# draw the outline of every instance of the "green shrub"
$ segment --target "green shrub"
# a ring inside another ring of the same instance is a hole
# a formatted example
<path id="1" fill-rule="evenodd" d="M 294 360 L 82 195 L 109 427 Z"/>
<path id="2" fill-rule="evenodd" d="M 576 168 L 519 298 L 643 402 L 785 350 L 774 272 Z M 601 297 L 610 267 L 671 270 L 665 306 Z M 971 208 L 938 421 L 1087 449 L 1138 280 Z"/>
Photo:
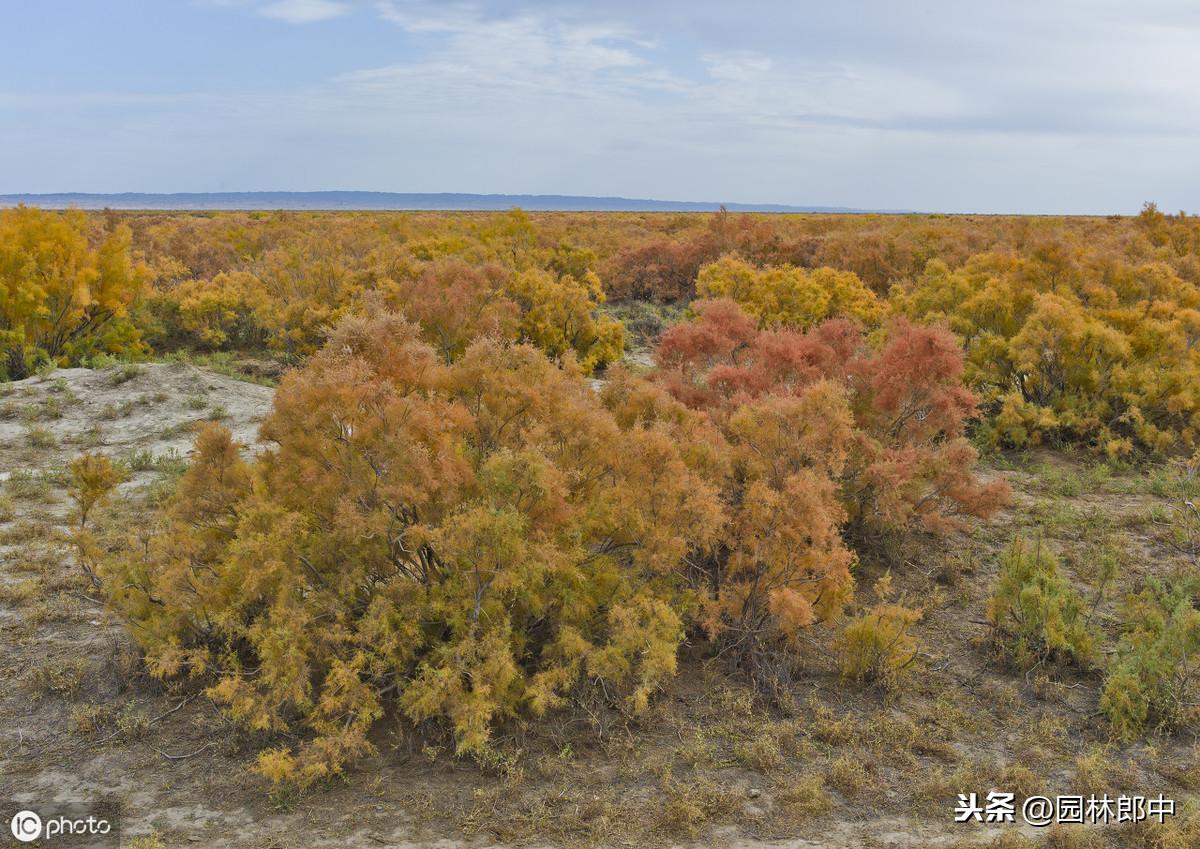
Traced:
<path id="1" fill-rule="evenodd" d="M 1196 667 L 1200 657 L 1200 610 L 1197 606 L 1200 579 L 1193 578 L 1172 584 L 1153 581 L 1140 593 L 1127 599 L 1123 612 L 1123 632 L 1114 661 L 1107 676 L 1100 703 L 1118 735 L 1125 738 L 1134 737 L 1149 727 L 1171 730 L 1195 725 L 1200 718 L 1200 674 Z"/>
<path id="2" fill-rule="evenodd" d="M 1014 666 L 1025 669 L 1051 659 L 1066 659 L 1082 663 L 1091 659 L 1096 649 L 1097 636 L 1087 622 L 1082 599 L 1059 571 L 1057 557 L 1039 541 L 1032 545 L 1018 538 L 1002 555 L 1000 573 L 988 604 L 987 614 L 998 641 Z"/>

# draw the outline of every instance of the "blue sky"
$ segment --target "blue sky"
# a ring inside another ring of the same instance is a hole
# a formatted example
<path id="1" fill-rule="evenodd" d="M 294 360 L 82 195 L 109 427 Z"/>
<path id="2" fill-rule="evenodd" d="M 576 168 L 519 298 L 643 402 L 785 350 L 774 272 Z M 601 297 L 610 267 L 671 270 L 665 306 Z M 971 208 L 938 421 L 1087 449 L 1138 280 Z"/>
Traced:
<path id="1" fill-rule="evenodd" d="M 844 3 L 678 0 L 448 2 L 343 0 L 11 0 L 0 5 L 0 193 L 70 191 L 203 191 L 344 189 L 574 194 L 980 212 L 1132 212 L 1149 199 L 1170 210 L 1200 211 L 1200 5 L 1186 0 L 1059 0 L 991 2 L 924 0 Z"/>

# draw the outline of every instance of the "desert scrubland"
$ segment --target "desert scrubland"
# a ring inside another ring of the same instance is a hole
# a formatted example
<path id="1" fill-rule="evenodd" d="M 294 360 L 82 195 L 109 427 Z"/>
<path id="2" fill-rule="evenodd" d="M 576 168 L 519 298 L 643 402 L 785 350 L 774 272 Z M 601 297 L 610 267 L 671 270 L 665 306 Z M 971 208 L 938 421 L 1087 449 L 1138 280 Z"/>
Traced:
<path id="1" fill-rule="evenodd" d="M 0 795 L 106 807 L 131 846 L 630 845 L 1189 847 L 1200 845 L 1200 511 L 1200 220 L 1147 207 L 1136 217 L 506 213 L 0 212 Z M 959 793 L 1014 795 L 1166 796 L 1178 804 L 1166 821 L 1063 826 L 954 822 Z"/>

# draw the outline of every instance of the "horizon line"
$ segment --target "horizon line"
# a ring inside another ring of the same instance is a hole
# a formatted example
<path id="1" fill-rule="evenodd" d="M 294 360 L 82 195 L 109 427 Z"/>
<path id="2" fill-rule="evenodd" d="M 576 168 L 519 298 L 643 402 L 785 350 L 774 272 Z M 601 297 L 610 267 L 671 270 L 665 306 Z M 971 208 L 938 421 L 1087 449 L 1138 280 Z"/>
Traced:
<path id="1" fill-rule="evenodd" d="M 723 208 L 734 212 L 912 214 L 914 210 L 860 208 L 840 205 L 635 198 L 618 195 L 589 195 L 545 193 L 401 192 L 357 190 L 272 190 L 173 192 L 24 192 L 0 193 L 0 207 L 25 203 L 59 208 L 182 209 L 274 210 L 279 209 L 370 211 L 501 211 L 515 207 L 535 211 L 577 211 L 581 212 L 636 211 L 716 212 Z M 180 205 L 190 201 L 216 203 L 213 207 Z M 272 205 L 271 200 L 288 202 L 286 206 Z"/>
<path id="2" fill-rule="evenodd" d="M 83 192 L 77 191 L 0 193 L 0 208 L 28 205 L 52 209 L 68 209 L 134 211 L 406 211 L 497 212 L 516 208 L 532 212 L 716 212 L 723 208 L 731 212 L 777 214 L 1005 216 L 1044 217 L 1089 217 L 1134 216 L 1137 212 L 1092 211 L 1082 212 L 953 211 L 859 207 L 829 204 L 804 204 L 763 202 L 705 201 L 629 197 L 621 195 L 589 195 L 550 193 L 454 192 L 405 192 L 357 189 L 323 189 L 319 190 L 256 190 L 148 192 Z"/>

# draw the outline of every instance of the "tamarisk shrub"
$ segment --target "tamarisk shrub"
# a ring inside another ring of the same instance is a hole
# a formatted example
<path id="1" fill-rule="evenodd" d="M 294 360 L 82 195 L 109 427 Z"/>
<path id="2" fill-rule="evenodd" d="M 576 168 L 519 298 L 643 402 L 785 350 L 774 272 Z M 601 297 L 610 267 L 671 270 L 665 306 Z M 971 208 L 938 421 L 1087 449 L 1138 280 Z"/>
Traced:
<path id="1" fill-rule="evenodd" d="M 983 434 L 997 444 L 1021 447 L 1047 441 L 1082 442 L 1117 457 L 1139 450 L 1163 454 L 1195 446 L 1200 427 L 1200 288 L 1194 275 L 1194 220 L 1181 221 L 1179 251 L 1159 251 L 1155 262 L 1138 250 L 1124 257 L 1062 238 L 1033 243 L 1024 254 L 994 251 L 975 255 L 958 268 L 934 258 L 912 281 L 891 288 L 888 310 L 922 322 L 945 322 L 963 339 L 966 351 L 966 383 L 979 393 L 991 419 Z M 1144 218 L 1141 223 L 1154 233 L 1159 226 Z"/>
<path id="2" fill-rule="evenodd" d="M 1109 719 L 1117 736 L 1129 739 L 1150 728 L 1170 731 L 1195 727 L 1200 721 L 1200 676 L 1196 671 L 1200 650 L 1200 580 L 1192 574 L 1169 582 L 1152 581 L 1139 593 L 1130 596 L 1123 606 L 1121 621 L 1122 634 L 1115 657 L 1107 673 L 1099 707 Z"/>
<path id="3" fill-rule="evenodd" d="M 735 255 L 726 255 L 700 269 L 696 283 L 697 294 L 704 298 L 728 297 L 756 318 L 761 326 L 789 326 L 803 329 L 829 317 L 839 316 L 852 317 L 869 325 L 878 324 L 884 307 L 872 291 L 852 272 L 826 268 L 809 270 L 788 265 L 758 268 Z"/>
<path id="4" fill-rule="evenodd" d="M 892 577 L 890 572 L 876 581 L 873 591 L 877 599 L 876 604 L 846 625 L 836 641 L 843 678 L 864 682 L 875 682 L 886 691 L 894 689 L 900 684 L 901 677 L 916 657 L 918 652 L 917 642 L 911 631 L 912 626 L 922 618 L 923 610 L 904 606 L 903 598 L 893 601 Z"/>
<path id="5" fill-rule="evenodd" d="M 122 479 L 122 475 L 105 454 L 85 453 L 73 459 L 69 465 L 70 478 L 69 493 L 78 508 L 78 526 L 74 529 L 73 536 L 81 567 L 94 586 L 99 587 L 101 583 L 97 575 L 97 566 L 101 559 L 100 547 L 87 522 L 93 509 L 107 501 Z"/>
<path id="6" fill-rule="evenodd" d="M 987 606 L 988 621 L 992 624 L 997 643 L 1017 668 L 1027 669 L 1052 658 L 1066 658 L 1081 663 L 1090 662 L 1099 639 L 1088 623 L 1084 601 L 1058 569 L 1058 562 L 1052 551 L 1039 541 L 1032 546 L 1017 538 L 1002 555 L 999 574 Z"/>
<path id="7" fill-rule="evenodd" d="M 596 307 L 606 300 L 598 277 L 593 271 L 585 271 L 580 280 L 569 274 L 557 275 L 551 271 L 529 269 L 515 273 L 507 284 L 506 292 L 521 309 L 520 336 L 556 359 L 572 351 L 588 374 L 597 367 L 618 359 L 624 349 L 624 327 L 620 322 L 595 314 Z"/>
<path id="8" fill-rule="evenodd" d="M 115 604 L 133 623 L 155 676 L 196 675 L 210 682 L 208 694 L 251 730 L 308 732 L 306 742 L 264 752 L 258 766 L 270 779 L 305 784 L 332 774 L 371 749 L 366 734 L 391 697 L 413 721 L 442 720 L 454 729 L 459 752 L 484 752 L 493 722 L 522 710 L 543 713 L 589 685 L 637 712 L 674 669 L 689 597 L 681 578 L 688 555 L 711 547 L 722 524 L 716 489 L 681 454 L 666 423 L 642 421 L 623 427 L 604 408 L 569 359 L 561 368 L 530 346 L 491 340 L 474 342 L 451 364 L 423 340 L 417 326 L 389 312 L 346 318 L 305 368 L 285 376 L 262 432 L 276 447 L 250 463 L 241 459 L 228 431 L 210 424 L 198 437 L 195 459 L 162 517 L 162 528 L 142 555 L 110 565 L 106 583 Z"/>
<path id="9" fill-rule="evenodd" d="M 601 274 L 610 296 L 617 299 L 637 299 L 662 303 L 682 300 L 691 295 L 697 273 L 702 265 L 716 256 L 718 252 L 709 245 L 699 240 L 676 240 L 660 237 L 620 248 L 602 267 Z"/>
<path id="10" fill-rule="evenodd" d="M 131 231 L 126 225 L 116 225 L 100 240 L 90 239 L 87 216 L 76 209 L 59 214 L 21 206 L 0 211 L 0 357 L 0 379 L 22 379 L 39 360 L 62 365 L 74 364 L 96 353 L 136 353 L 143 350 L 140 334 L 131 319 L 131 312 L 149 281 L 149 269 L 130 258 Z"/>
<path id="11" fill-rule="evenodd" d="M 714 543 L 689 553 L 687 575 L 700 600 L 695 622 L 711 638 L 725 642 L 726 656 L 750 670 L 768 691 L 777 685 L 804 629 L 837 618 L 854 588 L 850 570 L 853 556 L 843 543 L 838 529 L 846 514 L 838 500 L 833 476 L 843 466 L 852 421 L 843 392 L 831 381 L 820 381 L 795 397 L 774 397 L 740 408 L 720 423 L 706 412 L 689 409 L 661 386 L 619 369 L 613 372 L 601 395 L 622 426 L 666 428 L 689 469 L 719 493 L 723 509 L 714 528 Z"/>
<path id="12" fill-rule="evenodd" d="M 963 437 L 964 422 L 973 410 L 973 399 L 960 385 L 961 353 L 949 333 L 902 323 L 891 325 L 881 350 L 870 349 L 857 326 L 846 320 L 827 321 L 808 331 L 759 329 L 755 320 L 729 299 L 694 302 L 698 320 L 672 327 L 662 336 L 650 382 L 635 389 L 629 376 L 616 375 L 603 394 L 620 421 L 635 419 L 671 424 L 684 457 L 697 458 L 691 467 L 719 490 L 726 514 L 715 546 L 689 563 L 693 584 L 702 588 L 699 621 L 710 636 L 728 643 L 723 650 L 770 686 L 778 682 L 806 627 L 836 620 L 852 595 L 854 553 L 846 543 L 843 531 L 869 532 L 913 526 L 938 531 L 951 527 L 961 514 L 988 515 L 1005 496 L 1005 485 L 979 485 L 970 471 L 977 455 Z M 903 634 L 916 614 L 899 608 L 886 610 L 890 628 Z M 702 445 L 714 446 L 723 463 L 708 461 Z"/>
<path id="13" fill-rule="evenodd" d="M 495 263 L 475 267 L 457 259 L 442 259 L 424 266 L 420 273 L 395 276 L 384 280 L 379 287 L 388 306 L 403 313 L 418 324 L 426 341 L 430 343 L 447 363 L 461 356 L 472 339 L 487 335 L 509 338 L 515 337 L 518 318 L 518 307 L 504 296 L 505 269 Z"/>
<path id="14" fill-rule="evenodd" d="M 755 418 L 755 409 L 793 403 L 819 390 L 825 398 L 842 397 L 838 415 L 814 405 L 796 421 L 797 434 L 822 434 L 825 469 L 836 483 L 844 511 L 856 530 L 864 532 L 909 527 L 945 532 L 963 515 L 988 516 L 1008 495 L 1004 482 L 980 484 L 971 472 L 978 456 L 965 437 L 966 422 L 975 412 L 975 397 L 961 385 L 963 366 L 961 350 L 952 334 L 940 328 L 915 326 L 901 319 L 887 326 L 881 346 L 871 347 L 857 325 L 846 319 L 831 319 L 804 333 L 793 329 L 763 330 L 734 302 L 724 298 L 693 303 L 698 320 L 669 328 L 659 345 L 656 380 L 687 406 L 708 411 L 726 427 Z M 845 433 L 831 431 L 845 409 Z"/>
<path id="15" fill-rule="evenodd" d="M 93 453 L 84 453 L 73 459 L 69 465 L 71 479 L 69 491 L 79 510 L 79 526 L 85 527 L 92 509 L 107 499 L 113 490 L 121 481 L 121 475 L 106 455 Z"/>
<path id="16" fill-rule="evenodd" d="M 266 346 L 268 335 L 264 317 L 270 310 L 270 296 L 258 278 L 246 272 L 219 273 L 211 279 L 190 279 L 182 281 L 171 290 L 169 297 L 160 297 L 156 306 L 171 313 L 167 322 L 169 326 L 177 322 L 181 337 L 202 347 L 245 349 Z"/>

